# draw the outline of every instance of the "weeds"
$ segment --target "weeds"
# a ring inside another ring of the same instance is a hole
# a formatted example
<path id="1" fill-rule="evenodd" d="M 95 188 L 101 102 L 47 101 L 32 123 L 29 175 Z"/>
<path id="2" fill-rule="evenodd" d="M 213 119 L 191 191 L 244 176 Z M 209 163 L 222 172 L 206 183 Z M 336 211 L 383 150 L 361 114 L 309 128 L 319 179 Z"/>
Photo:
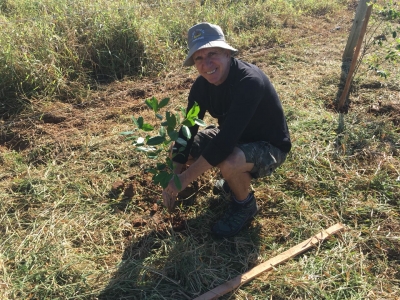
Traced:
<path id="1" fill-rule="evenodd" d="M 96 89 L 97 85 L 126 77 L 154 75 L 177 67 L 176 61 L 182 61 L 186 51 L 186 33 L 188 24 L 194 24 L 199 20 L 207 20 L 222 25 L 229 38 L 240 48 L 268 43 L 273 45 L 283 40 L 279 35 L 280 19 L 275 16 L 285 14 L 287 19 L 295 16 L 297 6 L 277 0 L 278 4 L 260 1 L 255 1 L 256 8 L 240 2 L 219 1 L 212 5 L 208 2 L 202 5 L 185 0 L 174 6 L 170 2 L 148 3 L 137 1 L 130 2 L 120 1 L 109 2 L 99 1 L 93 2 L 45 1 L 32 3 L 23 0 L 13 3 L 3 0 L 2 11 L 6 17 L 0 22 L 1 30 L 0 46 L 3 50 L 0 59 L 0 92 L 4 101 L 0 113 L 7 116 L 20 111 L 25 105 L 25 100 L 35 96 L 43 99 L 56 97 L 64 101 L 75 101 L 79 103 L 86 101 L 91 90 Z M 337 4 L 324 4 L 332 10 L 337 9 Z M 226 12 L 216 17 L 221 9 Z M 306 13 L 310 8 L 302 7 Z M 310 0 L 309 7 L 313 6 Z"/>
<path id="2" fill-rule="evenodd" d="M 341 57 L 353 13 L 343 2 L 247 1 L 229 1 L 181 2 L 175 5 L 169 1 L 98 2 L 38 1 L 0 1 L 1 17 L 0 92 L 2 112 L 21 111 L 27 104 L 37 118 L 22 114 L 19 122 L 1 123 L 0 154 L 0 299 L 192 299 L 284 251 L 337 222 L 343 222 L 347 228 L 345 232 L 244 285 L 223 299 L 395 299 L 399 297 L 400 176 L 398 114 L 396 103 L 399 91 L 396 76 L 377 78 L 362 65 L 351 94 L 348 114 L 339 114 L 332 109 L 339 86 Z M 131 116 L 151 118 L 155 114 L 143 104 L 145 99 L 171 97 L 171 109 L 184 106 L 190 85 L 196 76 L 193 70 L 179 68 L 186 52 L 185 36 L 188 25 L 203 20 L 220 23 L 227 32 L 229 41 L 241 50 L 239 58 L 255 63 L 267 73 L 280 95 L 286 113 L 293 143 L 293 149 L 284 165 L 272 176 L 254 182 L 253 187 L 262 209 L 250 226 L 234 238 L 219 240 L 210 235 L 209 228 L 226 206 L 225 200 L 212 195 L 211 188 L 216 172 L 208 172 L 195 183 L 193 202 L 182 201 L 171 216 L 157 203 L 161 198 L 161 188 L 152 184 L 152 175 L 145 172 L 151 161 L 137 154 L 118 133 L 132 129 Z M 271 46 L 285 41 L 285 47 L 271 49 L 266 37 L 272 37 Z M 343 30 L 332 30 L 344 17 Z M 124 57 L 124 48 L 136 54 Z M 110 78 L 119 80 L 104 85 Z"/>

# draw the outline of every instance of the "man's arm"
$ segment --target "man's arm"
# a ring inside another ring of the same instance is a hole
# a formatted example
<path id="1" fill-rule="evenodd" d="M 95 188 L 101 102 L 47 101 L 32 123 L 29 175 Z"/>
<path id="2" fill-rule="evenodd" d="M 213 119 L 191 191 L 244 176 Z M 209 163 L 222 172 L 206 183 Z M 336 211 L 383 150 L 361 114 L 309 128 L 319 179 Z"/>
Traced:
<path id="1" fill-rule="evenodd" d="M 180 163 L 178 163 L 174 162 L 173 164 L 174 168 L 173 169 L 173 173 L 179 175 L 177 174 L 181 174 L 184 164 Z"/>
<path id="2" fill-rule="evenodd" d="M 186 188 L 189 184 L 195 180 L 205 172 L 213 167 L 212 166 L 212 165 L 207 162 L 204 158 L 205 157 L 201 156 L 183 172 L 182 173 L 180 178 L 181 180 L 182 185 L 182 189 Z"/>
<path id="3" fill-rule="evenodd" d="M 191 182 L 195 180 L 201 175 L 212 167 L 201 155 L 195 162 L 188 167 L 185 171 L 178 175 L 181 183 L 181 190 L 185 189 Z M 175 201 L 179 191 L 175 184 L 173 180 L 171 180 L 166 188 L 164 189 L 162 194 L 163 198 L 163 202 L 164 206 L 168 208 L 170 211 L 173 209 Z M 182 169 L 182 164 L 181 167 Z"/>

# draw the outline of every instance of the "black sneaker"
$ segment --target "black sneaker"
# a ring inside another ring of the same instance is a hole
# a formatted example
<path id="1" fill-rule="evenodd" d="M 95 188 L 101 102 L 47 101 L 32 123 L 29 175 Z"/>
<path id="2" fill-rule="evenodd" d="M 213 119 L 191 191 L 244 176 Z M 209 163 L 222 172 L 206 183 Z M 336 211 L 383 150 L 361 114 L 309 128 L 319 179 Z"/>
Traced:
<path id="1" fill-rule="evenodd" d="M 236 202 L 237 201 L 232 200 L 230 206 L 228 210 L 220 220 L 212 227 L 211 232 L 220 237 L 231 237 L 235 235 L 257 214 L 258 210 L 255 197 L 253 192 L 250 193 L 252 197 L 250 201 L 245 204 L 241 204 Z"/>
<path id="2" fill-rule="evenodd" d="M 213 188 L 213 194 L 216 195 L 221 195 L 228 199 L 231 195 L 231 190 L 227 182 L 223 179 L 220 179 L 216 181 Z"/>

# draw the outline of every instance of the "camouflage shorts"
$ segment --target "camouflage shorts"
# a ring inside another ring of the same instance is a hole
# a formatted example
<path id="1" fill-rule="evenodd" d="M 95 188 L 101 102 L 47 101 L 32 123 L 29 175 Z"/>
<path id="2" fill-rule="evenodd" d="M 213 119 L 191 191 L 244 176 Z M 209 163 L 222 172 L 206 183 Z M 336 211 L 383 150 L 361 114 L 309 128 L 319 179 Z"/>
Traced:
<path id="1" fill-rule="evenodd" d="M 243 151 L 245 155 L 247 163 L 253 163 L 254 167 L 250 172 L 253 178 L 258 178 L 268 176 L 286 160 L 287 154 L 269 143 L 264 141 L 255 142 L 246 144 L 239 144 L 236 146 Z M 200 132 L 195 136 L 190 155 L 196 159 L 200 156 L 203 150 L 211 139 L 220 131 L 216 126 L 210 126 Z"/>

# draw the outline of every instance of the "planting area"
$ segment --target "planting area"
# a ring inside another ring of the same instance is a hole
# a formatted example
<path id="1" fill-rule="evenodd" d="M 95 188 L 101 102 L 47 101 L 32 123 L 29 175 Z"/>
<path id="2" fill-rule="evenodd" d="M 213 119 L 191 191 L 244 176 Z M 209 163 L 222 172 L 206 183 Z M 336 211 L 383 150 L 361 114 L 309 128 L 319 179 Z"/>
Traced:
<path id="1" fill-rule="evenodd" d="M 364 63 L 359 66 L 344 112 L 336 111 L 336 102 L 340 95 L 342 58 L 355 10 L 351 4 L 334 14 L 301 16 L 281 28 L 282 43 L 241 48 L 237 58 L 257 65 L 268 75 L 278 92 L 286 114 L 293 144 L 288 160 L 272 176 L 254 181 L 252 185 L 261 210 L 249 227 L 231 239 L 216 239 L 210 233 L 210 227 L 222 214 L 227 205 L 227 200 L 212 193 L 213 182 L 220 177 L 218 170 L 209 171 L 180 194 L 175 211 L 170 214 L 162 205 L 160 187 L 153 184 L 151 174 L 145 171 L 156 162 L 136 150 L 120 133 L 134 128 L 131 116 L 142 116 L 149 122 L 159 122 L 144 101 L 149 98 L 172 98 L 165 110 L 176 111 L 185 106 L 189 90 L 197 75 L 195 69 L 180 67 L 182 61 L 176 61 L 176 67 L 153 77 L 120 80 L 101 85 L 80 103 L 61 101 L 43 102 L 32 98 L 29 108 L 16 115 L 0 120 L 0 299 L 192 299 L 237 276 L 338 222 L 346 226 L 346 230 L 330 238 L 322 244 L 260 276 L 221 299 L 400 299 L 400 76 L 398 64 L 392 63 L 385 67 L 391 72 L 386 79 L 376 76 Z"/>

